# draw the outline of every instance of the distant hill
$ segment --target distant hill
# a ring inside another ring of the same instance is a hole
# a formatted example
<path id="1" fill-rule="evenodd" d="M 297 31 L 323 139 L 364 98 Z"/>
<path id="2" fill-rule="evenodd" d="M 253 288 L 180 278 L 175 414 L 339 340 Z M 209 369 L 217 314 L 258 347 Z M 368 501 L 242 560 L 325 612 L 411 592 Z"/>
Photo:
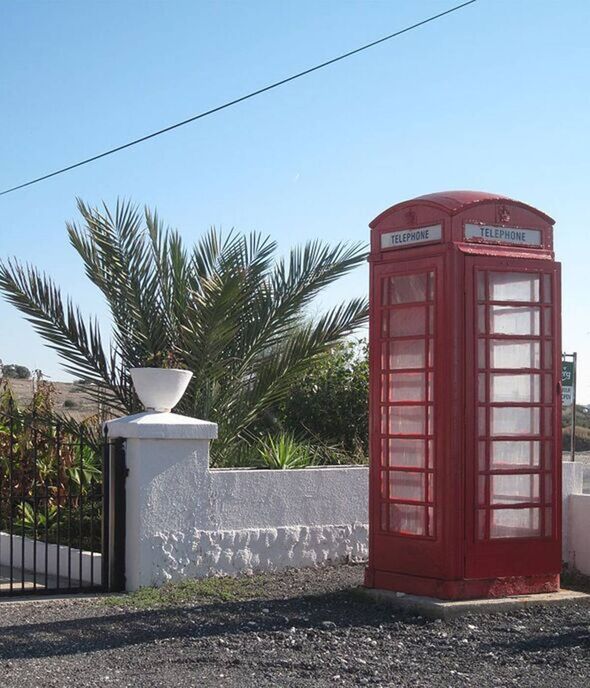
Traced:
<path id="1" fill-rule="evenodd" d="M 84 391 L 84 387 L 76 383 L 58 382 L 51 382 L 55 391 L 54 401 L 56 411 L 62 414 L 67 415 L 80 421 L 98 413 L 98 407 L 96 402 L 92 401 Z M 14 394 L 19 405 L 25 405 L 31 401 L 33 392 L 33 380 L 8 379 L 8 383 Z"/>

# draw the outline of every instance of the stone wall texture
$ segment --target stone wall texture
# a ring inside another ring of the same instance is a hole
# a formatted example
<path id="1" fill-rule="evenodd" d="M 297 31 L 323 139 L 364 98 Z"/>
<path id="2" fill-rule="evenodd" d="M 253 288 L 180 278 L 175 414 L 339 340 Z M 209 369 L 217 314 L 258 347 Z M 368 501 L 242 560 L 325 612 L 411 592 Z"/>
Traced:
<path id="1" fill-rule="evenodd" d="M 158 553 L 155 563 L 153 583 L 157 585 L 186 578 L 196 578 L 275 571 L 290 567 L 298 568 L 340 563 L 365 561 L 368 554 L 368 524 L 344 524 L 317 526 L 290 526 L 233 530 L 195 530 L 187 536 L 182 533 L 161 533 L 154 538 L 154 554 Z"/>

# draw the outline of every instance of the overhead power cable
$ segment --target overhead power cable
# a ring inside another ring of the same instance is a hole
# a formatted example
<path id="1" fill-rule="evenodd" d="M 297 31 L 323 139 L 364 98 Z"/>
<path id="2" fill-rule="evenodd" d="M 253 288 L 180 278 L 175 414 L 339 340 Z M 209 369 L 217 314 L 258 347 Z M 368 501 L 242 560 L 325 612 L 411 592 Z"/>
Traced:
<path id="1" fill-rule="evenodd" d="M 478 0 L 469 0 L 445 11 L 429 17 L 421 21 L 324 62 L 240 97 L 149 134 L 52 172 L 4 190 L 0 192 L 0 196 L 16 191 L 90 163 L 136 145 L 240 103 L 326 67 L 427 24 L 475 3 Z"/>

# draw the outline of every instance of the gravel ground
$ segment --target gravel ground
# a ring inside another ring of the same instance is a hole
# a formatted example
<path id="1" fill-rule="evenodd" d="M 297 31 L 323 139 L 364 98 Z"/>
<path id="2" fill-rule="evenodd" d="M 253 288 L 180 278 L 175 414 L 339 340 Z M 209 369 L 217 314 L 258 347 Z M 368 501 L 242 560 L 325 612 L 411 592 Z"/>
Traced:
<path id="1" fill-rule="evenodd" d="M 240 583 L 232 583 L 240 596 L 251 598 L 223 600 L 203 596 L 171 606 L 148 609 L 133 608 L 134 600 L 76 599 L 14 603 L 0 602 L 0 687 L 62 686 L 157 686 L 174 687 L 357 686 L 361 685 L 405 687 L 496 686 L 587 688 L 590 684 L 590 606 L 578 603 L 559 608 L 548 607 L 445 621 L 408 617 L 371 603 L 353 590 L 362 580 L 362 566 L 342 566 L 334 568 L 296 571 L 257 577 L 240 593 Z"/>

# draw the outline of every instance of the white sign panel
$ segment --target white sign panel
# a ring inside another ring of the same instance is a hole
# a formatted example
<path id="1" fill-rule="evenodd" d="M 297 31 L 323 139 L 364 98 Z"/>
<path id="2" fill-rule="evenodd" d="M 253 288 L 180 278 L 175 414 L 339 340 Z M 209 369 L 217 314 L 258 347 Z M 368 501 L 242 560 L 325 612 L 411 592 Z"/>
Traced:
<path id="1" fill-rule="evenodd" d="M 562 406 L 568 407 L 573 405 L 574 395 L 575 373 L 575 368 L 574 361 L 570 360 L 562 360 Z"/>
<path id="2" fill-rule="evenodd" d="M 487 242 L 509 244 L 523 245 L 542 246 L 542 235 L 540 230 L 536 229 L 529 229 L 505 227 L 492 225 L 488 225 L 472 224 L 466 223 L 464 230 L 465 239 L 479 239 Z"/>
<path id="3" fill-rule="evenodd" d="M 409 246 L 426 243 L 441 241 L 442 237 L 442 225 L 441 224 L 413 229 L 398 230 L 394 232 L 386 233 L 381 236 L 381 249 L 396 249 L 405 248 Z"/>

